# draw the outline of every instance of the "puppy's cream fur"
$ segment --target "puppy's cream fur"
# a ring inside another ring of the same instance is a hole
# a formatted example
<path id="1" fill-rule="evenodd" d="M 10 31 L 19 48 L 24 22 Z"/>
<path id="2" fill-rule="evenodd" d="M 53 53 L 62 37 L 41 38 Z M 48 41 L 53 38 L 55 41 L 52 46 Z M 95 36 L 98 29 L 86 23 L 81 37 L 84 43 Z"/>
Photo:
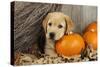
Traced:
<path id="1" fill-rule="evenodd" d="M 55 49 L 55 41 L 60 39 L 64 34 L 68 34 L 71 30 L 72 32 L 73 27 L 73 23 L 70 17 L 66 15 L 62 14 L 64 13 L 58 12 L 51 12 L 53 13 L 49 13 L 46 17 L 43 22 L 43 26 L 45 31 L 46 37 L 46 41 L 47 39 L 45 49 L 45 53 L 51 56 L 56 56 L 57 55 Z M 54 40 L 50 39 L 50 36 L 49 35 L 52 31 L 55 35 Z"/>

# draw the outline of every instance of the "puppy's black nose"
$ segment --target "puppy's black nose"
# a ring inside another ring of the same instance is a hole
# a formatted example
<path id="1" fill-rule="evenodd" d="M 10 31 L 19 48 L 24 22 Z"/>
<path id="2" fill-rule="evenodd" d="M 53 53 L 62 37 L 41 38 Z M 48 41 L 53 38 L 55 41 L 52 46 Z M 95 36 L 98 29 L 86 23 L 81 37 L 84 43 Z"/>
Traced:
<path id="1" fill-rule="evenodd" d="M 52 31 L 50 34 L 49 32 L 50 39 L 54 39 L 55 35 Z"/>

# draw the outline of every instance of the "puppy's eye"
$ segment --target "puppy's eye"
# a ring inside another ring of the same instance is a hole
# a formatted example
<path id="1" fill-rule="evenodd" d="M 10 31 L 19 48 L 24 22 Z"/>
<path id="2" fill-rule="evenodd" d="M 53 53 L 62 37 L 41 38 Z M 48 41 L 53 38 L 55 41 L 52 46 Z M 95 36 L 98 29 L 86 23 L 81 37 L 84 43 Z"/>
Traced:
<path id="1" fill-rule="evenodd" d="M 47 24 L 50 26 L 53 24 L 51 23 Z"/>
<path id="2" fill-rule="evenodd" d="M 63 26 L 62 25 L 58 25 L 58 28 L 62 28 Z"/>

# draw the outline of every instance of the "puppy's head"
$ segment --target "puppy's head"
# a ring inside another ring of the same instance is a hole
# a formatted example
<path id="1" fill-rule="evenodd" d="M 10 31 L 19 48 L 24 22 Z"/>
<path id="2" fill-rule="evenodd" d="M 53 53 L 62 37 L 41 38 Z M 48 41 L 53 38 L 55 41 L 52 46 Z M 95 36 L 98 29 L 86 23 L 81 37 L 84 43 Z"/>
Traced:
<path id="1" fill-rule="evenodd" d="M 55 40 L 59 40 L 63 35 L 71 31 L 73 27 L 73 23 L 71 19 L 67 16 L 62 13 L 58 12 L 52 12 L 54 13 L 49 13 L 46 17 L 43 22 L 43 26 L 46 34 L 46 37 L 55 41 Z"/>

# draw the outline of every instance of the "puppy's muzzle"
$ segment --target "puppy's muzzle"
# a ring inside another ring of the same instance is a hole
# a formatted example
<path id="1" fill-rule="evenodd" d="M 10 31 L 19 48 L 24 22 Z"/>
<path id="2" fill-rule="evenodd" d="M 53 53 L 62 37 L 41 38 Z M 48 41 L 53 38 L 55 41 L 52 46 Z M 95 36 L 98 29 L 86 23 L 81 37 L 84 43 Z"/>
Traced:
<path id="1" fill-rule="evenodd" d="M 55 33 L 52 32 L 50 33 L 49 34 L 50 39 L 54 40 L 55 36 Z"/>

